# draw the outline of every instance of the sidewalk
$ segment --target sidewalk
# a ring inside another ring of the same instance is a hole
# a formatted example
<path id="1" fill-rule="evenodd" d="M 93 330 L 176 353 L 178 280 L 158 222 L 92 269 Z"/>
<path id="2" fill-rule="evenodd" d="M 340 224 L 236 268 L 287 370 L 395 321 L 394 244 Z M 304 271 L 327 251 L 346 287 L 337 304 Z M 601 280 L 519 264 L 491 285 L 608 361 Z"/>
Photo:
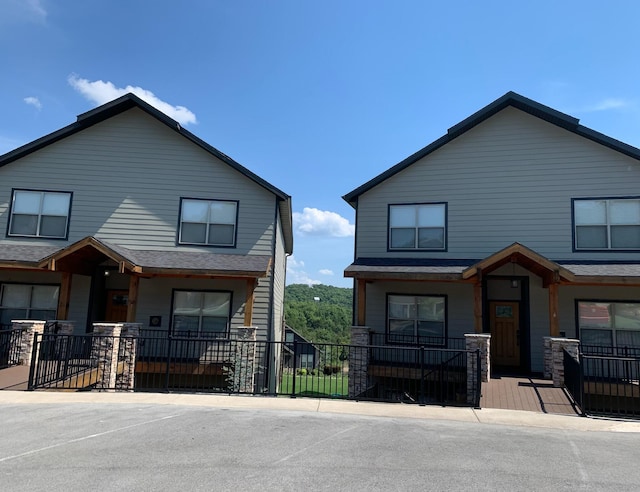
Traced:
<path id="1" fill-rule="evenodd" d="M 351 401 L 324 399 L 218 395 L 108 392 L 48 392 L 0 391 L 0 405 L 25 404 L 85 403 L 96 404 L 179 405 L 225 408 L 244 408 L 286 411 L 349 414 L 381 417 L 443 420 L 530 427 L 584 431 L 640 432 L 640 422 L 609 419 L 602 419 L 524 411 L 496 409 L 474 409 L 466 407 L 448 407 Z"/>

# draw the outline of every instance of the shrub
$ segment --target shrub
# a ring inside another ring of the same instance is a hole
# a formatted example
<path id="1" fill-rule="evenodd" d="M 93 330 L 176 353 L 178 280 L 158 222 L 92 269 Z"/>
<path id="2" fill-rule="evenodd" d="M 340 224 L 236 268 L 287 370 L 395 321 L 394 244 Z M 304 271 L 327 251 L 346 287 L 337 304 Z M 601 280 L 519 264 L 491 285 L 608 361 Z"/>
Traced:
<path id="1" fill-rule="evenodd" d="M 332 373 L 332 366 L 328 365 L 325 365 L 323 368 L 323 373 L 326 375 L 331 375 Z"/>
<path id="2" fill-rule="evenodd" d="M 297 369 L 297 371 L 296 371 L 298 375 L 305 376 L 307 375 L 307 369 L 303 368 L 299 368 L 301 369 Z"/>

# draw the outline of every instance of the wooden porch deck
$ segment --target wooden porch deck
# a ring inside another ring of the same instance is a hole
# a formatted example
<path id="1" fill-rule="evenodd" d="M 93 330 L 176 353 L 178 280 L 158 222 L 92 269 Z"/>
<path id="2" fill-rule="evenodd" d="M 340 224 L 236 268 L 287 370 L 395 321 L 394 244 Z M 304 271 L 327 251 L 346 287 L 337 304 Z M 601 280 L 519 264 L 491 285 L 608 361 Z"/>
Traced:
<path id="1" fill-rule="evenodd" d="M 493 408 L 515 410 L 522 410 L 547 413 L 577 415 L 578 413 L 563 389 L 553 387 L 552 381 L 528 376 L 506 376 L 496 375 L 491 377 L 490 382 L 482 384 L 482 395 L 480 403 L 480 408 Z"/>

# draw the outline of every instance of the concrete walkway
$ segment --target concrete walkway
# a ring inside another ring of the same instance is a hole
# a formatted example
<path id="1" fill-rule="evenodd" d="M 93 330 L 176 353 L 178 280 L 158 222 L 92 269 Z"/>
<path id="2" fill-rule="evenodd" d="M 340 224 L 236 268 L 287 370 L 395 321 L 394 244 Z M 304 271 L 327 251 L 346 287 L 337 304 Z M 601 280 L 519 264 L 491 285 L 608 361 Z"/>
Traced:
<path id="1" fill-rule="evenodd" d="M 444 420 L 490 424 L 585 431 L 626 432 L 640 432 L 640 422 L 609 419 L 586 418 L 568 415 L 546 414 L 538 412 L 506 410 L 502 409 L 475 409 L 464 407 L 447 407 L 384 403 L 363 402 L 323 399 L 247 396 L 237 396 L 198 394 L 169 394 L 147 393 L 105 392 L 47 392 L 1 391 L 0 396 L 0 405 L 74 403 L 92 403 L 98 406 L 108 404 L 175 405 L 200 406 L 233 409 L 250 409 L 347 414 L 382 417 Z"/>

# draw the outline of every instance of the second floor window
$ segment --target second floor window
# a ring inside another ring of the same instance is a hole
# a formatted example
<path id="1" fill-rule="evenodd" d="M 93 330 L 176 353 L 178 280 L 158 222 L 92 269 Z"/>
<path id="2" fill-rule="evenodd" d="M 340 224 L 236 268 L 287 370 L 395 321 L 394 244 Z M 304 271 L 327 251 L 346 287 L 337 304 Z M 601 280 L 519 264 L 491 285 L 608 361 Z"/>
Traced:
<path id="1" fill-rule="evenodd" d="M 206 200 L 194 199 L 183 199 L 181 205 L 181 214 L 179 240 L 180 244 L 198 244 L 218 246 L 235 246 L 236 235 L 237 209 L 238 203 L 234 201 Z"/>
<path id="2" fill-rule="evenodd" d="M 13 195 L 9 228 L 9 236 L 21 236 L 51 238 L 66 238 L 67 234 L 71 200 L 71 193 L 27 190 L 14 190 Z"/>
<path id="3" fill-rule="evenodd" d="M 389 249 L 396 250 L 418 249 L 423 250 L 446 250 L 446 203 L 434 203 L 432 204 L 389 205 Z"/>
<path id="4" fill-rule="evenodd" d="M 575 228 L 575 250 L 623 250 L 628 249 L 635 250 L 640 249 L 640 199 L 575 199 L 573 203 Z"/>

